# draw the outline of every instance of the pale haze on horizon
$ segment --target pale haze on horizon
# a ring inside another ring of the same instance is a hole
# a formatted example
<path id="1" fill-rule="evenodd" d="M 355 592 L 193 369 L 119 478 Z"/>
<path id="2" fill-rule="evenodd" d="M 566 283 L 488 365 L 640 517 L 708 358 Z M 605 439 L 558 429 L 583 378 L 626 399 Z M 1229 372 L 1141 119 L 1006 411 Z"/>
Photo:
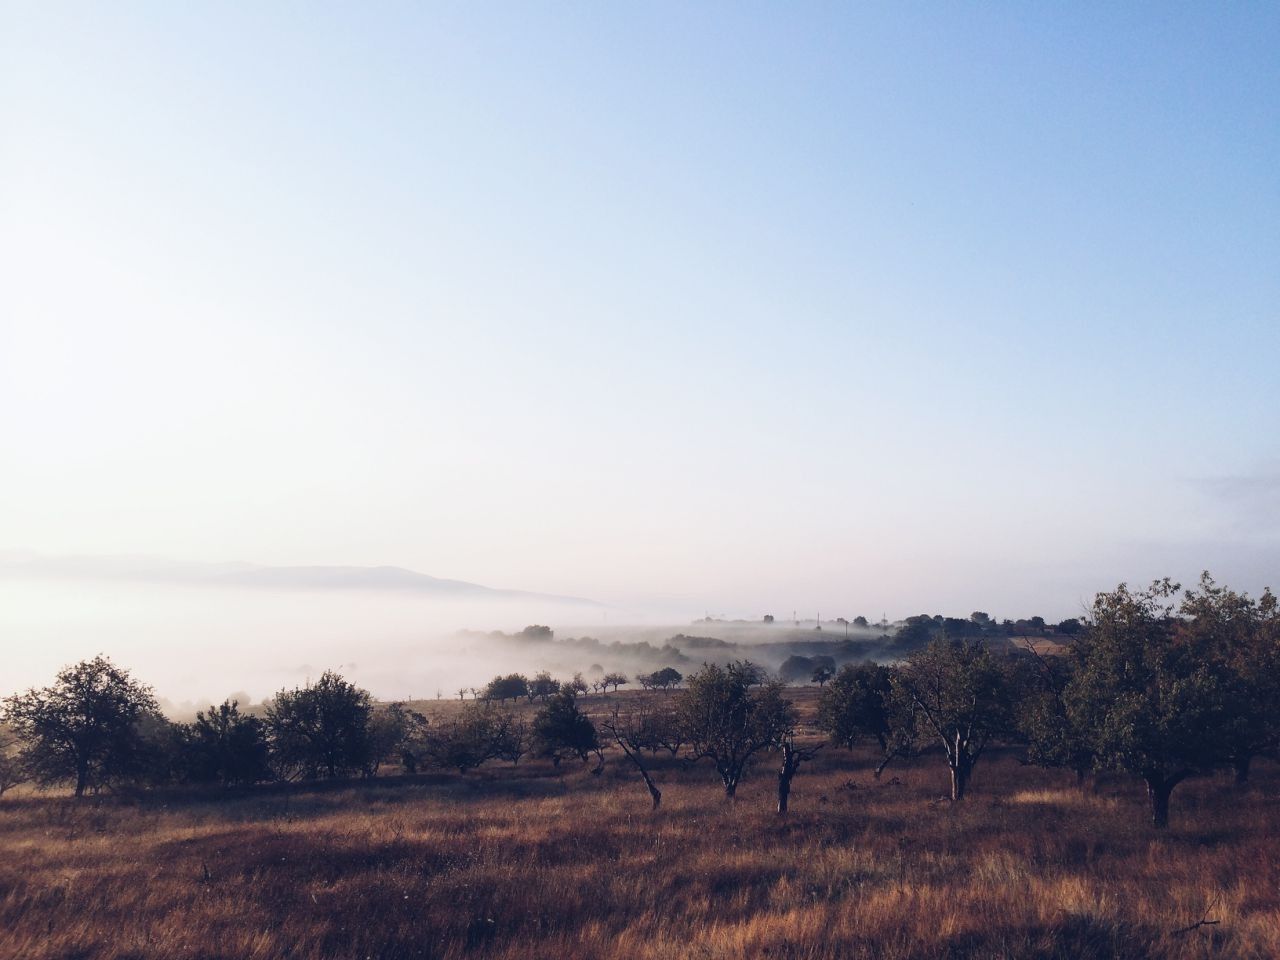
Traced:
<path id="1" fill-rule="evenodd" d="M 296 565 L 396 565 L 441 577 L 701 616 L 967 614 L 1073 616 L 1097 589 L 1208 569 L 1242 590 L 1280 584 L 1280 455 L 1275 432 L 1280 394 L 1280 6 L 1073 5 L 1069 7 L 617 5 L 13 5 L 0 16 L 0 550 Z"/>

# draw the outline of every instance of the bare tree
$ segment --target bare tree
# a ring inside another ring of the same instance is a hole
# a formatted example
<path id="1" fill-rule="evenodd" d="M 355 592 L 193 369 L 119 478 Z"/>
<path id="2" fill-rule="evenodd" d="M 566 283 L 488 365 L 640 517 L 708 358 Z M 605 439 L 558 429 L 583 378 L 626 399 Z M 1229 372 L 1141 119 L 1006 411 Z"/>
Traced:
<path id="1" fill-rule="evenodd" d="M 779 815 L 786 815 L 788 808 L 792 781 L 802 763 L 812 761 L 822 747 L 822 743 L 810 748 L 802 748 L 796 745 L 794 730 L 787 730 L 780 738 L 779 745 L 782 761 L 778 774 L 777 795 L 777 811 Z"/>
<path id="2" fill-rule="evenodd" d="M 619 706 L 614 706 L 609 716 L 600 722 L 600 727 L 619 747 L 639 772 L 650 795 L 653 809 L 658 810 L 662 794 L 646 767 L 641 751 L 647 743 L 651 726 L 649 722 L 650 707 L 642 701 L 624 712 Z"/>

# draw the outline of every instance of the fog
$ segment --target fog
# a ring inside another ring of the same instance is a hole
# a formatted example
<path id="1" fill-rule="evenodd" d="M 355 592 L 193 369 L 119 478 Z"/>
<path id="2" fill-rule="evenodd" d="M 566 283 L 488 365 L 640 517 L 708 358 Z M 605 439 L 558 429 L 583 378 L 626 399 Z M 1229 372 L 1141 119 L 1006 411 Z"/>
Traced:
<path id="1" fill-rule="evenodd" d="M 625 609 L 520 595 L 483 600 L 434 597 L 389 590 L 347 589 L 274 589 L 64 578 L 0 578 L 0 639 L 4 652 L 0 675 L 0 695 L 49 682 L 61 666 L 102 652 L 154 687 L 170 713 L 181 715 L 230 695 L 255 703 L 334 668 L 382 699 L 456 698 L 458 689 L 482 686 L 498 672 L 550 670 L 555 676 L 618 670 L 632 676 L 671 665 L 685 673 L 700 663 L 748 656 L 774 669 L 789 652 L 807 653 L 806 641 L 841 639 L 845 627 L 817 631 L 814 623 L 764 625 L 742 622 L 697 622 L 674 611 Z M 547 625 L 554 634 L 541 642 L 515 636 L 529 624 Z"/>
<path id="2" fill-rule="evenodd" d="M 469 601 L 408 596 L 390 591 L 281 590 L 29 579 L 0 581 L 0 633 L 5 653 L 0 671 L 0 687 L 6 692 L 48 682 L 61 665 L 99 653 L 108 654 L 173 702 L 219 699 L 235 691 L 261 700 L 282 687 L 301 683 L 332 666 L 384 698 L 434 696 L 437 688 L 480 683 L 498 667 L 452 635 L 461 628 L 517 630 L 529 623 L 561 622 L 568 607 L 538 600 Z"/>

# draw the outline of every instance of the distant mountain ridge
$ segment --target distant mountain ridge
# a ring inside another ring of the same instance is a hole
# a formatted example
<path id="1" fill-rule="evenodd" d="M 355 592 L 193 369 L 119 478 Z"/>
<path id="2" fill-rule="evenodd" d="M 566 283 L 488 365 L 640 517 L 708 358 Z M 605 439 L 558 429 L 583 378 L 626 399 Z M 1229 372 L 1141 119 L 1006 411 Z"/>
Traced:
<path id="1" fill-rule="evenodd" d="M 456 598 L 531 599 L 586 606 L 602 606 L 595 601 L 583 598 L 490 587 L 465 581 L 439 578 L 397 566 L 349 566 L 345 565 L 271 566 L 240 562 L 202 563 L 151 557 L 110 556 L 79 556 L 53 557 L 30 553 L 0 554 L 0 578 L 39 578 L 114 580 L 139 582 L 274 589 L 339 590 L 378 590 Z"/>

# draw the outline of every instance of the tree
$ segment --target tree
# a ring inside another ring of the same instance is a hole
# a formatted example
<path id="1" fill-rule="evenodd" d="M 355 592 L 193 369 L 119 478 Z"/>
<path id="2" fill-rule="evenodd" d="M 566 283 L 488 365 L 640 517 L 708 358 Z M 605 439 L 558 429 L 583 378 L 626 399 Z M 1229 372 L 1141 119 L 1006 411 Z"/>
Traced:
<path id="1" fill-rule="evenodd" d="M 928 645 L 910 655 L 892 679 L 893 693 L 900 711 L 912 713 L 942 744 L 951 774 L 953 801 L 963 799 L 974 767 L 989 743 L 995 736 L 1011 729 L 1011 700 L 1006 675 L 982 641 L 957 638 L 932 640 Z"/>
<path id="2" fill-rule="evenodd" d="M 917 731 L 914 719 L 914 707 L 910 703 L 895 705 L 892 699 L 891 668 L 871 663 L 845 664 L 819 697 L 817 724 L 833 744 L 850 750 L 865 737 L 875 739 L 882 756 L 872 773 L 878 780 L 884 769 L 895 759 L 913 755 Z"/>
<path id="3" fill-rule="evenodd" d="M 827 733 L 832 743 L 850 750 L 863 738 L 869 736 L 875 739 L 883 750 L 887 750 L 890 733 L 888 701 L 892 691 L 889 668 L 872 663 L 859 664 L 845 664 L 820 695 L 818 709 L 818 727 Z"/>
<path id="4" fill-rule="evenodd" d="M 773 615 L 767 614 L 763 616 L 763 623 L 767 625 L 774 623 L 775 619 Z"/>
<path id="5" fill-rule="evenodd" d="M 801 764 L 813 760 L 821 748 L 822 744 L 809 748 L 802 748 L 796 744 L 794 730 L 787 730 L 780 737 L 777 746 L 781 755 L 781 762 L 778 774 L 777 787 L 777 813 L 784 816 L 788 811 L 792 782 Z"/>
<path id="6" fill-rule="evenodd" d="M 802 655 L 792 654 L 781 663 L 778 669 L 778 676 L 785 682 L 808 682 L 816 666 L 815 659 Z"/>
<path id="7" fill-rule="evenodd" d="M 684 735 L 691 747 L 691 760 L 711 759 L 720 778 L 727 798 L 732 798 L 752 758 L 756 753 L 777 743 L 784 733 L 794 726 L 795 719 L 790 702 L 783 699 L 781 681 L 760 682 L 761 671 L 747 660 L 724 666 L 708 664 L 688 680 L 688 686 L 677 695 L 676 712 Z"/>
<path id="8" fill-rule="evenodd" d="M 559 692 L 563 692 L 567 688 L 573 696 L 587 693 L 590 689 L 581 672 L 575 672 L 572 679 L 562 684 Z"/>
<path id="9" fill-rule="evenodd" d="M 254 783 L 271 778 L 266 726 L 259 718 L 241 713 L 237 701 L 228 699 L 219 706 L 198 712 L 194 721 L 183 728 L 181 778 L 202 783 L 220 783 L 225 786 Z"/>
<path id="10" fill-rule="evenodd" d="M 650 721 L 652 707 L 643 700 L 632 705 L 625 711 L 618 706 L 614 706 L 609 716 L 600 722 L 600 727 L 618 746 L 640 774 L 649 793 L 654 811 L 659 808 L 662 794 L 650 773 L 643 759 L 642 749 L 650 743 L 652 725 Z"/>
<path id="11" fill-rule="evenodd" d="M 1069 656 L 1042 656 L 1029 642 L 1027 648 L 1027 668 L 1020 671 L 1017 702 L 1015 713 L 1017 726 L 1027 743 L 1027 761 L 1040 766 L 1065 768 L 1075 772 L 1078 787 L 1084 790 L 1089 772 L 1097 761 L 1089 730 L 1081 727 L 1076 716 L 1069 710 L 1064 693 L 1074 673 L 1075 663 Z"/>
<path id="12" fill-rule="evenodd" d="M 7 730 L 0 728 L 0 796 L 10 789 L 28 780 L 26 769 L 19 752 L 18 742 L 15 736 Z"/>
<path id="13" fill-rule="evenodd" d="M 628 684 L 629 681 L 626 675 L 619 672 L 606 673 L 601 679 L 602 686 L 611 686 L 616 693 L 619 686 Z"/>
<path id="14" fill-rule="evenodd" d="M 1229 727 L 1224 710 L 1226 688 L 1220 662 L 1214 662 L 1173 617 L 1178 585 L 1166 578 L 1137 593 L 1124 584 L 1095 598 L 1086 632 L 1071 648 L 1076 670 L 1063 694 L 1072 720 L 1089 733 L 1091 745 L 1100 763 L 1138 776 L 1146 783 L 1153 825 L 1167 827 L 1171 791 L 1188 776 L 1208 770 L 1225 759 Z"/>
<path id="15" fill-rule="evenodd" d="M 813 658 L 814 666 L 810 676 L 811 681 L 819 684 L 821 689 L 836 673 L 836 667 L 834 658 L 827 656 L 817 656 Z"/>
<path id="16" fill-rule="evenodd" d="M 578 707 L 576 691 L 567 685 L 542 707 L 534 717 L 532 728 L 532 735 L 535 751 L 540 756 L 551 758 L 557 768 L 562 760 L 576 756 L 585 763 L 591 752 L 599 750 L 598 734 L 592 722 Z"/>
<path id="17" fill-rule="evenodd" d="M 665 667 L 651 674 L 641 676 L 637 679 L 645 689 L 669 689 L 679 685 L 684 679 L 680 672 L 670 667 Z"/>
<path id="18" fill-rule="evenodd" d="M 529 685 L 529 700 L 537 699 L 544 702 L 551 696 L 558 691 L 560 684 L 554 680 L 549 672 L 544 670 L 536 674 Z"/>
<path id="19" fill-rule="evenodd" d="M 1185 641 L 1217 665 L 1224 686 L 1225 706 L 1228 716 L 1223 745 L 1224 758 L 1234 771 L 1237 785 L 1247 783 L 1252 760 L 1257 756 L 1274 755 L 1280 744 L 1280 623 L 1275 595 L 1266 589 L 1259 601 L 1217 585 L 1207 571 L 1202 575 L 1198 590 L 1187 590 L 1180 610 Z"/>
<path id="20" fill-rule="evenodd" d="M 115 779 L 137 773 L 142 761 L 142 739 L 138 725 L 145 716 L 158 714 L 158 706 L 150 687 L 140 683 L 106 657 L 100 656 L 60 670 L 53 685 L 8 697 L 4 702 L 4 718 L 22 745 L 21 762 L 35 780 L 42 784 L 73 782 L 76 797 L 81 797 L 87 789 L 97 790 Z"/>
<path id="21" fill-rule="evenodd" d="M 330 669 L 317 682 L 291 691 L 281 690 L 267 709 L 267 721 L 276 760 L 289 772 L 307 779 L 346 776 L 366 769 L 372 746 L 369 736 L 369 724 L 372 711 L 372 700 L 368 692 L 352 684 Z"/>
<path id="22" fill-rule="evenodd" d="M 527 678 L 517 672 L 503 676 L 499 676 L 490 681 L 486 687 L 483 696 L 487 700 L 504 701 L 508 699 L 517 700 L 528 697 L 529 691 L 529 684 Z"/>
<path id="23" fill-rule="evenodd" d="M 428 720 L 424 715 L 401 702 L 394 702 L 373 710 L 369 720 L 368 731 L 369 749 L 363 772 L 366 779 L 375 776 L 380 765 L 397 758 L 404 770 L 411 773 L 416 772 L 418 754 L 428 726 Z"/>
<path id="24" fill-rule="evenodd" d="M 498 716 L 494 733 L 494 754 L 496 758 L 510 761 L 514 765 L 518 765 L 520 759 L 529 752 L 531 741 L 531 732 L 528 724 L 524 718 L 508 712 Z"/>
<path id="25" fill-rule="evenodd" d="M 422 752 L 432 764 L 441 768 L 454 769 L 463 774 L 491 759 L 498 758 L 503 747 L 504 723 L 507 715 L 490 702 L 471 701 L 463 705 L 459 712 L 445 720 L 437 723 L 429 730 Z"/>

